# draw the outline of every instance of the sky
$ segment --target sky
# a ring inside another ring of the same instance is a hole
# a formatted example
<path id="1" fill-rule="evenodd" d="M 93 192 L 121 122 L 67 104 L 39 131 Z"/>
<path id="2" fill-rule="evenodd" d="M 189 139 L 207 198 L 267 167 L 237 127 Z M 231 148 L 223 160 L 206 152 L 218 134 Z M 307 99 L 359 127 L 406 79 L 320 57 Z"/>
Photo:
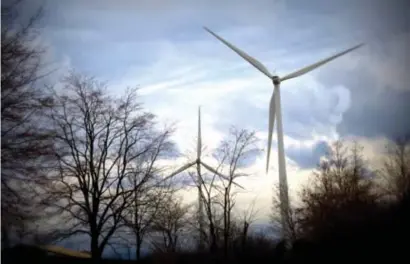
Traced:
<path id="1" fill-rule="evenodd" d="M 310 0 L 253 0 L 196 1 L 180 0 L 115 0 L 70 0 L 72 1 L 31 0 L 23 13 L 29 13 L 33 6 L 44 3 L 46 15 L 42 24 L 42 40 L 49 48 L 48 59 L 58 66 L 60 75 L 72 68 L 108 82 L 112 94 L 121 94 L 128 87 L 140 86 L 140 99 L 146 108 L 156 114 L 161 122 L 176 122 L 177 130 L 173 138 L 182 153 L 195 148 L 197 116 L 197 106 L 202 105 L 202 142 L 211 151 L 226 134 L 230 126 L 255 130 L 264 150 L 245 171 L 253 174 L 251 178 L 239 180 L 248 189 L 237 197 L 244 209 L 254 199 L 261 212 L 260 218 L 265 220 L 271 200 L 272 186 L 277 180 L 276 126 L 271 158 L 271 169 L 268 175 L 264 174 L 265 163 L 269 101 L 273 88 L 270 80 L 201 28 L 206 26 L 259 60 L 279 76 L 293 71 L 362 42 L 367 45 L 301 77 L 284 82 L 281 88 L 283 120 L 288 179 L 293 195 L 300 185 L 308 181 L 313 170 L 332 142 L 339 138 L 355 139 L 364 146 L 365 155 L 374 161 L 388 140 L 410 133 L 410 119 L 405 117 L 410 109 L 410 77 L 408 73 L 410 68 L 410 13 L 409 2 L 404 0 Z M 185 159 L 177 159 L 174 163 L 178 166 Z"/>

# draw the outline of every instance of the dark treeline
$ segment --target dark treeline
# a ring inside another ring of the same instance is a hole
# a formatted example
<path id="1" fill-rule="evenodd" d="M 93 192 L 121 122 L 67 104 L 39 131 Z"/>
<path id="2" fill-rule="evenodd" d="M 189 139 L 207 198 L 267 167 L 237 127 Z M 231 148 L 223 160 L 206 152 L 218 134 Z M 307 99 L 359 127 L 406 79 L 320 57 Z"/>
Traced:
<path id="1" fill-rule="evenodd" d="M 241 190 L 234 185 L 237 178 L 249 176 L 241 171 L 259 151 L 255 132 L 233 127 L 212 154 L 218 165 L 217 169 L 228 177 L 223 180 L 217 175 L 189 173 L 185 179 L 180 176 L 166 178 L 171 166 L 167 161 L 179 156 L 172 140 L 176 128 L 158 123 L 156 116 L 145 110 L 139 100 L 138 89 L 126 89 L 122 95 L 117 97 L 110 94 L 105 84 L 92 77 L 73 71 L 69 72 L 54 88 L 44 84 L 49 76 L 44 65 L 45 50 L 36 44 L 36 38 L 40 37 L 37 26 L 43 14 L 41 8 L 33 12 L 29 20 L 21 19 L 19 11 L 24 1 L 2 4 L 1 59 L 1 235 L 2 249 L 8 249 L 20 244 L 43 245 L 71 239 L 87 238 L 89 251 L 94 261 L 111 262 L 100 258 L 107 249 L 116 252 L 125 248 L 133 251 L 132 255 L 141 262 L 166 263 L 263 263 L 294 263 L 344 261 L 374 261 L 383 257 L 390 261 L 407 258 L 406 241 L 410 234 L 410 141 L 405 137 L 389 142 L 384 153 L 374 153 L 382 157 L 377 166 L 368 163 L 360 144 L 338 140 L 312 173 L 311 180 L 294 199 L 288 212 L 290 220 L 292 247 L 288 250 L 280 239 L 249 231 L 255 219 L 256 211 L 253 207 L 241 211 L 236 199 Z M 199 185 L 204 214 L 200 217 L 197 203 L 191 204 L 184 203 L 180 192 Z M 271 229 L 280 234 L 278 191 L 272 199 L 272 207 L 263 212 L 271 217 Z M 49 258 L 51 262 L 72 262 L 73 260 Z M 151 255 L 142 258 L 143 248 L 149 248 Z"/>

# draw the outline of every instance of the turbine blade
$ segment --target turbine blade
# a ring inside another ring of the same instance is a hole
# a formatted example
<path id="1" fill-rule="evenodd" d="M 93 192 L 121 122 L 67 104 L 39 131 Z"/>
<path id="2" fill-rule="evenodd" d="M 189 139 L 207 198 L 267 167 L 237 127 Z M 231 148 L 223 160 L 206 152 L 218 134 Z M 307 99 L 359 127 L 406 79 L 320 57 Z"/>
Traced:
<path id="1" fill-rule="evenodd" d="M 300 76 L 313 70 L 329 62 L 358 48 L 364 45 L 365 44 L 360 44 L 353 47 L 336 54 L 332 56 L 315 63 L 299 70 L 289 74 L 279 79 L 282 81 L 283 81 Z"/>
<path id="2" fill-rule="evenodd" d="M 226 180 L 229 180 L 229 177 L 222 174 L 216 171 L 215 169 L 201 161 L 201 163 L 206 169 L 215 174 Z M 237 186 L 241 188 L 242 189 L 244 189 L 244 187 L 240 185 L 233 181 L 232 183 Z"/>
<path id="3" fill-rule="evenodd" d="M 202 150 L 202 146 L 201 131 L 201 115 L 200 106 L 198 109 L 198 133 L 197 150 L 197 159 L 200 159 Z"/>
<path id="4" fill-rule="evenodd" d="M 272 78 L 272 75 L 263 64 L 243 51 L 236 47 L 232 44 L 227 41 L 206 27 L 203 28 L 223 43 L 234 51 L 240 56 L 247 61 L 261 72 L 267 76 L 267 77 Z"/>
<path id="5" fill-rule="evenodd" d="M 192 163 L 187 163 L 187 164 L 181 167 L 177 170 L 172 173 L 163 180 L 166 180 L 173 177 L 178 174 L 184 171 L 190 167 L 196 164 L 196 162 L 190 162 Z"/>
<path id="6" fill-rule="evenodd" d="M 267 153 L 266 168 L 266 174 L 268 173 L 269 169 L 270 156 L 272 141 L 272 137 L 274 125 L 275 117 L 275 94 L 273 93 L 270 101 L 269 112 L 269 118 L 268 137 Z"/>

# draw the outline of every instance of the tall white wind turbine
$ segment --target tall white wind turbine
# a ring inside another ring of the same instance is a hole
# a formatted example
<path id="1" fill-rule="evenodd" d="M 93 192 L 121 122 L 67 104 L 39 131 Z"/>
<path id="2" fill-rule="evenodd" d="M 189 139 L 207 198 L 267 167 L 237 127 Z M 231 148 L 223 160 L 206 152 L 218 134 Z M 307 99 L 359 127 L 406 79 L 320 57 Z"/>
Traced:
<path id="1" fill-rule="evenodd" d="M 202 196 L 202 190 L 201 186 L 204 182 L 201 176 L 201 165 L 206 169 L 211 172 L 217 175 L 222 179 L 229 180 L 229 177 L 226 176 L 219 172 L 214 168 L 207 164 L 203 162 L 201 158 L 202 152 L 201 124 L 201 112 L 199 106 L 198 111 L 198 127 L 197 150 L 197 156 L 195 161 L 189 162 L 178 169 L 165 178 L 168 179 L 190 168 L 196 164 L 197 174 L 198 200 L 198 211 L 200 231 L 200 236 L 202 236 L 202 232 L 204 225 L 203 207 Z M 242 186 L 234 182 L 232 183 L 234 184 L 242 189 L 244 189 Z M 204 242 L 203 241 L 202 237 L 200 237 L 200 243 Z"/>
<path id="2" fill-rule="evenodd" d="M 276 114 L 277 122 L 278 150 L 279 179 L 280 191 L 281 207 L 282 225 L 285 241 L 289 238 L 290 230 L 288 225 L 289 221 L 287 212 L 289 207 L 288 191 L 285 158 L 283 138 L 283 132 L 280 95 L 280 83 L 286 80 L 301 76 L 331 61 L 356 49 L 362 46 L 364 44 L 360 44 L 303 68 L 281 77 L 271 74 L 263 64 L 243 51 L 233 45 L 206 27 L 203 28 L 235 52 L 265 75 L 273 82 L 274 87 L 274 91 L 270 100 L 269 113 L 268 139 L 266 168 L 266 173 L 268 173 L 273 130 L 275 117 Z"/>

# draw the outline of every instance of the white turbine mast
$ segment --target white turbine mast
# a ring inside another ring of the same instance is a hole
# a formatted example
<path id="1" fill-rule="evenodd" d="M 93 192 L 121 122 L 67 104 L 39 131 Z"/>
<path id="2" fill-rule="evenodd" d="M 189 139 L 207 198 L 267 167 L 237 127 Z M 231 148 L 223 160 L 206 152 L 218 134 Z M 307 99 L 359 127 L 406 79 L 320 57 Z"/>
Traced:
<path id="1" fill-rule="evenodd" d="M 201 125 L 201 110 L 199 106 L 198 111 L 198 126 L 197 149 L 197 156 L 195 161 L 189 162 L 178 169 L 165 178 L 166 179 L 171 178 L 180 173 L 190 168 L 195 165 L 197 170 L 197 177 L 198 199 L 198 215 L 199 219 L 200 239 L 200 243 L 202 243 L 204 239 L 203 240 L 202 235 L 204 224 L 203 206 L 202 197 L 202 190 L 201 186 L 204 182 L 201 175 L 201 165 L 207 170 L 225 180 L 229 180 L 229 177 L 219 172 L 214 168 L 202 161 L 201 157 L 202 153 L 202 148 Z M 235 185 L 242 189 L 244 189 L 243 187 L 235 182 L 231 182 Z"/>
<path id="2" fill-rule="evenodd" d="M 214 36 L 265 75 L 273 82 L 274 88 L 270 102 L 269 111 L 268 140 L 266 166 L 266 173 L 268 173 L 273 129 L 276 114 L 277 122 L 278 150 L 279 183 L 280 187 L 281 210 L 283 234 L 285 241 L 289 243 L 290 232 L 288 214 L 289 203 L 288 194 L 288 190 L 285 158 L 283 138 L 283 132 L 280 95 L 280 83 L 286 80 L 301 76 L 327 63 L 364 45 L 365 44 L 360 44 L 322 60 L 286 75 L 283 78 L 276 75 L 272 75 L 263 64 L 243 51 L 233 45 L 206 27 L 203 28 Z"/>

